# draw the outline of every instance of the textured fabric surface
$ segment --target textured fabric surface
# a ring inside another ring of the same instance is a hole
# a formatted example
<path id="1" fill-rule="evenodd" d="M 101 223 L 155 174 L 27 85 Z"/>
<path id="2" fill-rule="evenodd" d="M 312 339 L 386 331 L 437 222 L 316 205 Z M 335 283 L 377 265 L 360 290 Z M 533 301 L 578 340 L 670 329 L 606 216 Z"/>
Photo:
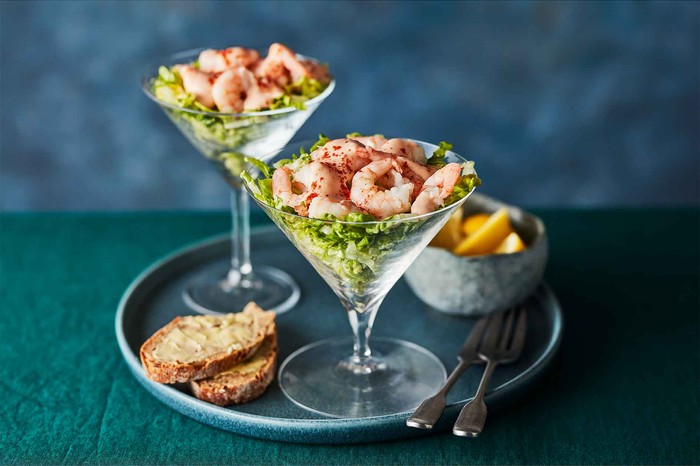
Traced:
<path id="1" fill-rule="evenodd" d="M 224 213 L 72 214 L 4 214 L 0 219 L 0 333 L 0 463 L 225 463 L 278 464 L 355 463 L 359 464 L 472 463 L 697 463 L 699 459 L 699 424 L 698 243 L 700 218 L 696 210 L 667 210 L 541 211 L 551 237 L 551 261 L 546 275 L 565 311 L 565 335 L 558 360 L 540 386 L 490 415 L 483 435 L 477 439 L 457 438 L 448 433 L 405 441 L 334 447 L 279 443 L 257 440 L 217 430 L 178 414 L 156 400 L 132 378 L 119 352 L 114 334 L 114 316 L 119 298 L 132 279 L 153 261 L 183 245 L 226 230 L 229 221 Z"/>

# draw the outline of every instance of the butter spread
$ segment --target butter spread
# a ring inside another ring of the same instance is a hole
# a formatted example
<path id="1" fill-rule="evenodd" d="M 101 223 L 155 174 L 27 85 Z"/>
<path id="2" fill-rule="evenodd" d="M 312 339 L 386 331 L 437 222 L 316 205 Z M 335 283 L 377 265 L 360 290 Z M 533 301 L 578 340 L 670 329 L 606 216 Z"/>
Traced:
<path id="1" fill-rule="evenodd" d="M 267 357 L 272 350 L 272 339 L 266 338 L 263 344 L 253 357 L 234 366 L 230 369 L 219 374 L 221 375 L 238 374 L 243 375 L 255 372 L 261 369 L 265 364 L 267 360 Z"/>
<path id="2" fill-rule="evenodd" d="M 183 317 L 178 326 L 165 335 L 153 352 L 153 358 L 168 362 L 182 362 L 186 363 L 212 356 L 218 353 L 241 349 L 253 343 L 258 333 L 258 324 L 256 316 L 245 313 L 239 313 L 222 316 L 191 316 Z"/>

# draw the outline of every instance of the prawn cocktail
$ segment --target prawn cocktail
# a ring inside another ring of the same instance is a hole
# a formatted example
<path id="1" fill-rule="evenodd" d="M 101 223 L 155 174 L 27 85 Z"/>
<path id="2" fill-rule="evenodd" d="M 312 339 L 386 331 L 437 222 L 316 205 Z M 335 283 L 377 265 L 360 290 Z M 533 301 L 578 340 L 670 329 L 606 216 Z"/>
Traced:
<path id="1" fill-rule="evenodd" d="M 445 205 L 449 205 L 465 196 L 479 183 L 472 162 L 458 163 L 446 163 L 444 158 L 451 145 L 443 142 L 428 160 L 423 147 L 408 139 L 385 139 L 382 135 L 368 136 L 349 135 L 344 139 L 329 140 L 323 136 L 307 154 L 304 150 L 297 158 L 276 162 L 274 170 L 265 170 L 269 175 L 273 206 L 309 218 L 347 220 L 348 215 L 355 214 L 350 221 L 382 220 L 402 214 L 422 215 L 431 212 Z"/>
<path id="2" fill-rule="evenodd" d="M 225 149 L 233 151 L 242 145 L 260 138 L 260 125 L 275 118 L 283 118 L 285 113 L 279 114 L 280 109 L 306 110 L 305 103 L 325 92 L 332 80 L 326 66 L 313 60 L 301 57 L 282 44 L 273 43 L 264 58 L 256 50 L 240 47 L 232 47 L 220 50 L 208 49 L 187 57 L 191 62 L 159 67 L 157 73 L 146 85 L 151 95 L 159 102 L 167 106 L 166 113 L 189 134 L 198 140 L 217 148 L 206 155 L 210 156 Z M 249 131 L 256 124 L 258 130 Z"/>
<path id="3" fill-rule="evenodd" d="M 323 91 L 332 78 L 325 67 L 312 60 L 299 58 L 288 47 L 275 42 L 269 48 L 267 56 L 263 59 L 256 50 L 240 47 L 232 47 L 220 50 L 208 49 L 201 52 L 195 62 L 159 68 L 159 77 L 153 83 L 156 97 L 164 101 L 170 101 L 186 108 L 225 113 L 255 112 L 293 106 L 303 106 L 303 101 L 314 97 Z"/>
<path id="4" fill-rule="evenodd" d="M 335 274 L 352 284 L 355 293 L 371 281 L 378 267 L 410 232 L 422 228 L 431 229 L 441 216 L 429 215 L 463 200 L 480 182 L 472 162 L 465 161 L 450 152 L 451 145 L 444 142 L 434 146 L 405 139 L 385 139 L 382 135 L 364 136 L 354 133 L 345 138 L 332 140 L 322 137 L 307 151 L 302 148 L 299 154 L 278 161 L 271 167 L 259 160 L 247 160 L 263 174 L 255 180 L 248 172 L 242 174 L 251 194 L 283 229 L 300 248 L 331 267 Z M 432 147 L 432 154 L 426 154 L 425 147 Z"/>

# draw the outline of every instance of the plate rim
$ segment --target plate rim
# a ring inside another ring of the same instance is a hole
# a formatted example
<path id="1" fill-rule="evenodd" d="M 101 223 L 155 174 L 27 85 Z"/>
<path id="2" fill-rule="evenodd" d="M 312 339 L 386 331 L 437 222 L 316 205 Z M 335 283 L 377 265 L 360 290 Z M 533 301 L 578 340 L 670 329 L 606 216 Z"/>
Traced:
<path id="1" fill-rule="evenodd" d="M 302 419 L 274 417 L 242 412 L 210 404 L 182 392 L 171 386 L 154 382 L 147 378 L 138 357 L 130 348 L 124 332 L 123 319 L 129 300 L 145 279 L 163 266 L 196 249 L 210 247 L 218 243 L 225 242 L 230 238 L 230 234 L 218 234 L 207 238 L 190 243 L 162 256 L 146 268 L 133 279 L 120 298 L 115 317 L 115 331 L 120 351 L 130 371 L 141 385 L 161 402 L 170 408 L 192 418 L 193 416 L 171 405 L 170 401 L 186 406 L 195 412 L 200 412 L 228 422 L 233 421 L 264 429 L 275 427 L 290 427 L 290 424 L 299 429 L 317 430 L 319 428 L 330 430 L 343 429 L 349 426 L 363 427 L 369 424 L 377 426 L 392 424 L 409 416 L 411 411 L 376 416 L 357 418 Z M 546 367 L 556 354 L 561 342 L 564 324 L 564 318 L 559 301 L 549 285 L 543 281 L 539 286 L 552 304 L 554 318 L 551 336 L 543 353 L 523 372 L 489 392 L 485 399 L 494 399 L 511 392 L 534 378 Z M 251 228 L 251 235 L 273 233 L 279 231 L 275 225 L 263 225 Z M 472 398 L 447 404 L 446 410 L 465 403 Z"/>

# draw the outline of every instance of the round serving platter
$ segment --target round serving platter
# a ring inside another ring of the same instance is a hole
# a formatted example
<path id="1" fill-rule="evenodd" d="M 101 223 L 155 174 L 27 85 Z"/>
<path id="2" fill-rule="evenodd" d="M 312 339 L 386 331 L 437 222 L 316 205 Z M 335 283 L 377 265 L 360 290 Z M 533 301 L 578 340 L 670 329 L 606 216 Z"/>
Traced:
<path id="1" fill-rule="evenodd" d="M 122 297 L 116 316 L 116 333 L 120 349 L 134 377 L 154 396 L 173 409 L 200 422 L 225 430 L 253 437 L 289 442 L 330 444 L 381 441 L 421 435 L 451 427 L 461 407 L 475 393 L 484 365 L 470 367 L 448 395 L 448 406 L 439 423 L 431 432 L 406 427 L 405 422 L 410 413 L 405 412 L 375 417 L 339 419 L 325 417 L 302 409 L 286 398 L 275 380 L 261 397 L 247 404 L 225 408 L 208 404 L 193 397 L 185 384 L 164 385 L 153 382 L 146 377 L 139 360 L 139 348 L 148 337 L 178 315 L 196 314 L 183 303 L 182 290 L 208 263 L 219 262 L 224 268 L 230 256 L 230 237 L 222 236 L 187 247 L 155 263 L 134 280 Z M 291 274 L 298 282 L 302 290 L 301 300 L 293 309 L 276 317 L 279 346 L 278 364 L 300 347 L 322 339 L 348 337 L 351 332 L 347 317 L 337 298 L 310 265 L 277 228 L 271 227 L 252 230 L 252 257 L 263 264 L 273 264 Z M 373 335 L 404 339 L 430 349 L 450 371 L 457 363 L 456 355 L 475 321 L 467 318 L 444 314 L 428 307 L 415 296 L 402 278 L 394 287 L 385 300 L 377 316 Z M 543 284 L 525 303 L 528 310 L 528 334 L 523 354 L 516 363 L 497 368 L 486 401 L 490 406 L 529 386 L 551 361 L 559 345 L 563 322 L 559 304 L 549 288 Z"/>

